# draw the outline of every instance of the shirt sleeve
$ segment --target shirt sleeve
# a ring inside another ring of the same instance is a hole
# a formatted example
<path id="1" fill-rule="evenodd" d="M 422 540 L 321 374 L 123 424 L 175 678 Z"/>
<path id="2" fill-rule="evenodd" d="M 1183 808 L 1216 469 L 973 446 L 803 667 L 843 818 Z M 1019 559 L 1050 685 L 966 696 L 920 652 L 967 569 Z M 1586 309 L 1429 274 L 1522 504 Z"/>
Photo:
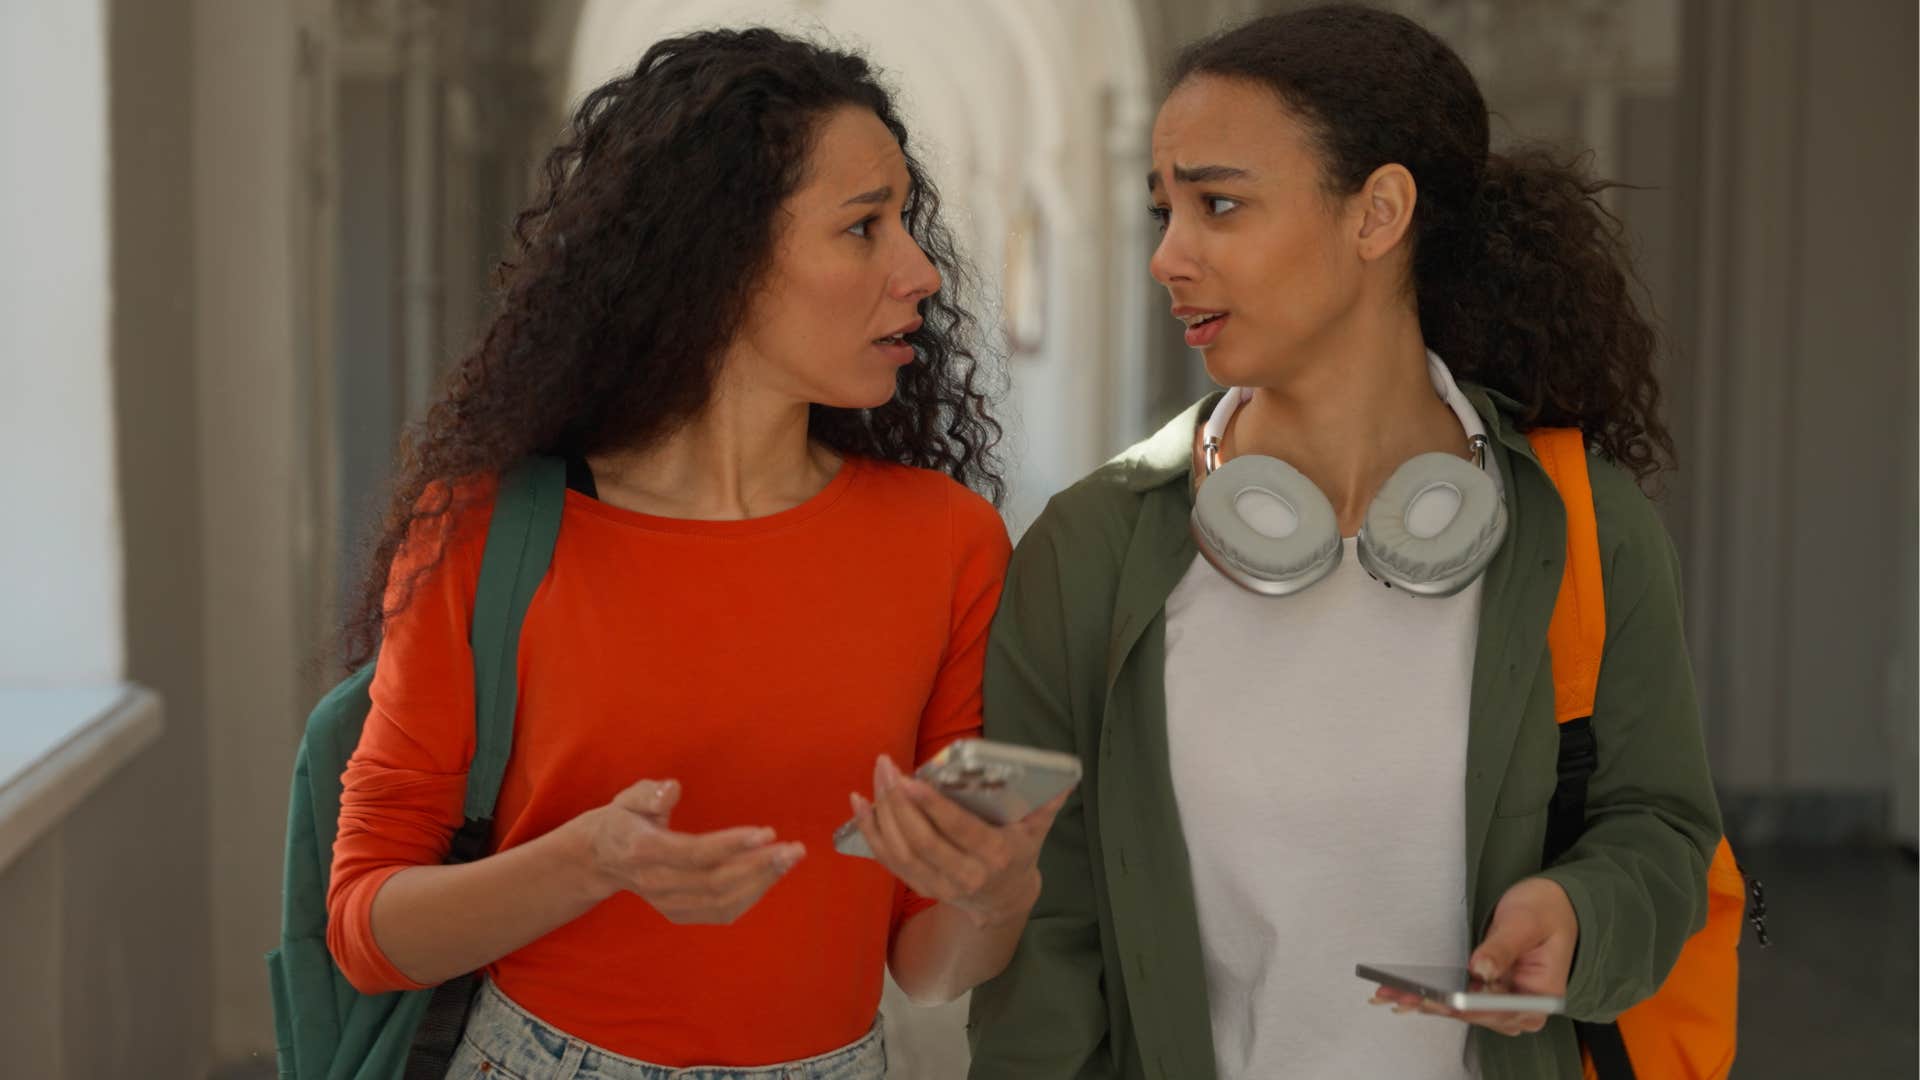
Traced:
<path id="1" fill-rule="evenodd" d="M 996 611 L 1011 549 L 1005 525 L 990 502 L 956 483 L 951 488 L 948 503 L 953 586 L 947 649 L 920 722 L 914 764 L 918 767 L 957 739 L 978 737 L 982 730 L 982 680 L 988 632 Z M 897 891 L 892 930 L 894 936 L 908 918 L 937 904 L 900 884 Z"/>
<path id="2" fill-rule="evenodd" d="M 374 937 L 372 922 L 373 899 L 387 880 L 406 867 L 442 864 L 463 818 L 466 776 L 475 749 L 473 663 L 469 640 L 473 602 L 491 507 L 491 490 L 463 490 L 455 498 L 453 514 L 418 520 L 392 565 L 386 601 L 389 610 L 370 691 L 372 705 L 358 744 L 346 767 L 328 894 L 328 947 L 345 977 L 364 994 L 423 988 L 392 965 Z"/>

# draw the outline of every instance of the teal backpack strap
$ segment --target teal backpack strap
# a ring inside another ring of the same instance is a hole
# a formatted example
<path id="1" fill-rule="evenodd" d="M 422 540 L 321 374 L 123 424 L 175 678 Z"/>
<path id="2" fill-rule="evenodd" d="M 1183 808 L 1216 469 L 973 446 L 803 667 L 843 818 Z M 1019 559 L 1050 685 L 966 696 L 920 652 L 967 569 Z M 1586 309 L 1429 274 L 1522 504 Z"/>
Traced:
<path id="1" fill-rule="evenodd" d="M 490 524 L 476 593 L 471 638 L 474 663 L 476 748 L 468 773 L 464 823 L 454 835 L 447 862 L 472 862 L 487 854 L 497 796 L 511 749 L 517 700 L 517 662 L 521 625 L 526 611 L 549 566 L 559 529 L 566 487 L 564 461 L 536 457 L 507 472 L 502 478 Z M 413 1028 L 399 1080 L 444 1080 L 479 987 L 479 975 L 471 973 L 448 980 L 431 990 Z"/>
<path id="2" fill-rule="evenodd" d="M 475 667 L 476 747 L 468 776 L 464 813 L 469 825 L 490 823 L 512 743 L 517 694 L 517 660 L 522 620 L 534 594 L 546 574 L 558 534 L 565 493 L 565 466 L 559 458 L 535 457 L 503 475 L 489 529 L 475 599 L 471 643 Z M 483 832 L 478 838 L 482 850 L 455 853 L 456 862 L 481 856 L 487 837 Z"/>

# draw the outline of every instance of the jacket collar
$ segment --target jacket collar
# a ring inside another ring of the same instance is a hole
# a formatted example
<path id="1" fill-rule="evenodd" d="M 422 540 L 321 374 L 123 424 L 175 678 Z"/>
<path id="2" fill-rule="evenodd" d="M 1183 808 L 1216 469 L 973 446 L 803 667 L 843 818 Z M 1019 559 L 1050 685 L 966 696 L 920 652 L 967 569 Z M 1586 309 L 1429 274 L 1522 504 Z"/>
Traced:
<path id="1" fill-rule="evenodd" d="M 1127 488 L 1139 494 L 1184 478 L 1191 485 L 1196 481 L 1193 448 L 1196 429 L 1204 416 L 1210 413 L 1223 393 L 1216 390 L 1181 412 L 1150 437 L 1123 452 L 1108 464 L 1121 469 Z M 1515 426 L 1523 407 L 1507 395 L 1464 380 L 1459 387 L 1482 418 L 1490 434 L 1509 451 L 1537 465 L 1537 459 L 1525 435 Z"/>

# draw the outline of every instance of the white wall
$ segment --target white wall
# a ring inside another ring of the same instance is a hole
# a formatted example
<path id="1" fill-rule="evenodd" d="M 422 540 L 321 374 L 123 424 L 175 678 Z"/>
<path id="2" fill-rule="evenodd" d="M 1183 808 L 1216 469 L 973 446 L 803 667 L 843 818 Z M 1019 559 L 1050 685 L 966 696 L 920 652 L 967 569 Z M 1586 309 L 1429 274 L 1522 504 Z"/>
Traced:
<path id="1" fill-rule="evenodd" d="M 0 683 L 49 685 L 116 681 L 123 671 L 121 548 L 108 350 L 109 314 L 105 33 L 101 2 L 81 0 L 52 4 L 12 0 L 0 5 L 0 224 L 8 253 L 0 262 L 0 613 Z"/>
<path id="2" fill-rule="evenodd" d="M 8 246 L 0 284 L 0 610 L 0 683 L 134 680 L 164 693 L 168 715 L 158 741 L 121 760 L 121 716 L 103 718 L 27 783 L 56 786 L 59 820 L 15 817 L 38 837 L 0 876 L 0 1075 L 51 1079 L 144 1076 L 200 1080 L 209 1074 L 209 984 L 204 743 L 198 706 L 200 559 L 194 442 L 188 89 L 190 0 L 0 0 L 0 232 Z M 154 723 L 152 696 L 141 694 L 144 729 Z"/>

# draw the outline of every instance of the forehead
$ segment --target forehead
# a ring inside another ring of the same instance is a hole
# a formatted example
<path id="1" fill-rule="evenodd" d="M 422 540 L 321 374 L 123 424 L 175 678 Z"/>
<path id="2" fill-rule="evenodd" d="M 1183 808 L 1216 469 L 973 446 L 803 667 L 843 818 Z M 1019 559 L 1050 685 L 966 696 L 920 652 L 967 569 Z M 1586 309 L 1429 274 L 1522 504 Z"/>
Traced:
<path id="1" fill-rule="evenodd" d="M 1188 167 L 1203 165 L 1227 165 L 1248 169 L 1264 176 L 1285 174 L 1310 161 L 1305 128 L 1273 91 L 1248 80 L 1199 75 L 1180 84 L 1164 102 L 1156 118 L 1152 138 L 1153 166 L 1164 183 L 1173 165 Z"/>
<path id="2" fill-rule="evenodd" d="M 838 205 L 843 200 L 880 186 L 895 185 L 897 194 L 903 194 L 907 176 L 904 156 L 890 129 L 869 109 L 847 106 L 834 111 L 820 121 L 810 146 L 805 178 L 797 195 Z"/>

